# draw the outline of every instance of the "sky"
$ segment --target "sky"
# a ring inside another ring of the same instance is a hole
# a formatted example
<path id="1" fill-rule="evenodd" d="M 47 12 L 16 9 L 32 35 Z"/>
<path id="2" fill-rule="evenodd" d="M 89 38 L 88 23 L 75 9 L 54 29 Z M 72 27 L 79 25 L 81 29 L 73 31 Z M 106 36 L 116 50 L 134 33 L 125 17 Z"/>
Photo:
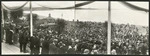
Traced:
<path id="1" fill-rule="evenodd" d="M 108 1 L 96 1 L 92 3 L 84 6 L 79 7 L 82 8 L 97 8 L 100 10 L 76 10 L 72 9 L 66 10 L 56 10 L 40 11 L 33 11 L 33 13 L 35 13 L 39 15 L 45 16 L 47 17 L 50 12 L 51 14 L 51 16 L 55 18 L 63 18 L 67 20 L 74 20 L 72 19 L 78 20 L 76 19 L 83 21 L 88 21 L 103 22 L 108 20 Z M 149 12 L 146 13 L 146 12 L 141 11 L 133 10 L 129 8 L 117 1 L 112 1 L 111 4 L 111 20 L 113 23 L 124 24 L 128 24 L 126 23 L 137 25 L 148 26 L 149 22 Z M 33 3 L 32 1 L 32 6 L 35 7 L 41 7 L 36 4 L 38 4 L 43 5 L 47 7 L 57 8 L 61 8 L 70 6 L 74 6 L 75 1 L 45 1 L 47 2 L 43 1 L 34 1 Z M 11 1 L 7 2 L 3 2 L 2 0 L 2 4 L 3 3 L 7 6 L 12 7 L 16 6 L 21 5 L 27 1 L 16 2 L 18 1 L 13 2 L 15 1 L 9 2 Z M 128 2 L 130 3 L 137 6 L 144 8 L 149 9 L 149 3 L 147 2 L 135 2 L 131 1 L 133 2 Z M 76 1 L 76 5 L 78 3 L 86 2 L 84 1 Z M 24 13 L 29 13 L 29 11 L 24 11 Z M 24 7 L 29 7 L 29 4 L 28 4 Z M 63 17 L 62 15 L 63 13 Z"/>

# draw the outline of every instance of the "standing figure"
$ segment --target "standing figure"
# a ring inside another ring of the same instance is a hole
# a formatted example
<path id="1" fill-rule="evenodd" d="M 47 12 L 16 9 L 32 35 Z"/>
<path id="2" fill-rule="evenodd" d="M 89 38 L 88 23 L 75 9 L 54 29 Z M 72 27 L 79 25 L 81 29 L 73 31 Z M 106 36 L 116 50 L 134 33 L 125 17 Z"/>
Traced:
<path id="1" fill-rule="evenodd" d="M 9 39 L 8 39 L 10 34 L 9 33 L 9 28 L 7 26 L 6 31 L 6 43 L 10 42 L 9 41 Z"/>
<path id="2" fill-rule="evenodd" d="M 16 27 L 15 32 L 13 38 L 13 43 L 16 44 L 17 44 L 19 35 L 19 31 Z"/>
<path id="3" fill-rule="evenodd" d="M 142 42 L 141 51 L 142 55 L 146 55 L 146 53 L 148 49 L 148 47 L 146 43 L 144 42 Z"/>
<path id="4" fill-rule="evenodd" d="M 29 39 L 28 38 L 27 32 L 28 33 L 24 28 L 24 30 L 21 35 L 19 39 L 20 47 L 20 52 L 22 52 L 26 53 L 26 46 L 28 42 Z"/>
<path id="5" fill-rule="evenodd" d="M 37 35 L 35 38 L 35 54 L 39 54 L 40 52 L 40 39 Z"/>
<path id="6" fill-rule="evenodd" d="M 47 36 L 44 40 L 44 42 L 42 44 L 42 49 L 41 54 L 48 54 L 49 52 L 49 42 Z"/>
<path id="7" fill-rule="evenodd" d="M 58 47 L 57 49 L 56 44 L 58 41 L 59 40 L 55 39 L 54 38 L 53 43 L 50 44 L 49 49 L 50 49 L 49 52 L 51 54 L 58 54 Z"/>
<path id="8" fill-rule="evenodd" d="M 22 45 L 23 47 L 23 41 L 22 43 L 23 39 L 23 31 L 20 32 L 19 40 L 20 48 L 20 52 L 24 52 L 23 51 L 22 47 L 23 49 Z"/>
<path id="9" fill-rule="evenodd" d="M 31 55 L 35 54 L 35 49 L 34 51 L 35 47 L 34 49 L 35 45 L 35 37 L 33 36 L 31 36 L 29 42 L 30 40 L 30 45 Z"/>
<path id="10" fill-rule="evenodd" d="M 12 40 L 13 32 L 9 27 L 8 32 L 7 36 L 8 34 L 6 41 L 7 43 L 12 44 L 13 44 Z"/>

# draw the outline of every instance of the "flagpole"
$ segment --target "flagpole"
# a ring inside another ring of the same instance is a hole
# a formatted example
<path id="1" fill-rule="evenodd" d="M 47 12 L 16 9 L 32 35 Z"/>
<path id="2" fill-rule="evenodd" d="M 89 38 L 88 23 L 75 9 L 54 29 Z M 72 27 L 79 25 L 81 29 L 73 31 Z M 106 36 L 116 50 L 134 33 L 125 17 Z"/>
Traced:
<path id="1" fill-rule="evenodd" d="M 1 6 L 2 17 L 1 21 L 2 23 L 1 34 L 2 32 L 1 38 L 2 36 L 2 42 L 5 35 L 4 30 L 4 13 L 2 4 L 1 2 Z"/>
<path id="2" fill-rule="evenodd" d="M 111 54 L 111 2 L 109 0 L 108 5 L 108 22 L 107 35 L 107 54 Z"/>
<path id="3" fill-rule="evenodd" d="M 30 36 L 33 36 L 33 27 L 32 14 L 32 2 L 30 0 Z"/>

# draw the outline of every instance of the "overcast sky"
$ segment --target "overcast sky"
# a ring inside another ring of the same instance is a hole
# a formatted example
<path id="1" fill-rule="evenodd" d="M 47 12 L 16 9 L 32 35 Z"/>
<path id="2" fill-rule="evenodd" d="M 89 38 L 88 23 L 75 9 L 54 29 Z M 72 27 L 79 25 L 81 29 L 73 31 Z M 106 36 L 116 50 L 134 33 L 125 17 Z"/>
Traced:
<path id="1" fill-rule="evenodd" d="M 57 10 L 41 11 L 33 11 L 33 13 L 35 13 L 39 15 L 46 16 L 50 13 L 52 14 L 52 17 L 59 18 L 61 18 L 62 13 L 63 14 L 63 18 L 67 20 L 71 20 L 76 19 L 84 21 L 90 21 L 103 22 L 108 20 L 108 1 L 96 1 L 92 3 L 81 7 L 79 8 L 97 8 L 101 10 L 76 10 L 72 9 L 66 10 Z M 113 23 L 125 24 L 129 23 L 130 24 L 139 25 L 148 26 L 149 22 L 149 11 L 147 14 L 146 12 L 133 10 L 129 8 L 117 1 L 113 1 L 112 3 L 111 1 L 111 11 L 112 9 L 111 15 L 111 19 Z M 36 7 L 41 7 L 36 4 L 38 4 L 43 5 L 48 7 L 57 8 L 63 7 L 74 6 L 75 1 L 45 1 L 47 2 L 43 1 L 36 1 L 32 2 L 33 5 L 31 6 Z M 12 7 L 16 6 L 21 5 L 26 2 L 24 1 L 18 2 L 14 1 L 10 2 L 11 1 L 7 2 L 9 1 L 5 2 L 1 2 L 3 3 L 7 6 Z M 147 2 L 135 2 L 131 1 L 133 2 L 128 2 L 130 3 L 137 6 L 144 8 L 149 9 L 149 3 Z M 76 3 L 81 3 L 86 1 L 76 1 Z M 29 11 L 24 11 L 24 13 L 29 13 Z M 26 7 L 29 7 L 29 4 L 27 4 Z M 74 15 L 75 14 L 77 15 Z"/>

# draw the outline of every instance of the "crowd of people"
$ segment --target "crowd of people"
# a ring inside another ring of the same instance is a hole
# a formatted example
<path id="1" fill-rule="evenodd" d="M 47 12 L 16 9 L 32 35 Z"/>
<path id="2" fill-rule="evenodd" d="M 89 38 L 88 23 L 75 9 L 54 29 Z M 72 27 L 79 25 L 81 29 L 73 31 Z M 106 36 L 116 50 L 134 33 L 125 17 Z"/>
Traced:
<path id="1" fill-rule="evenodd" d="M 115 45 L 111 47 L 113 48 L 111 49 L 115 49 L 117 54 L 123 54 L 127 55 L 125 54 L 134 55 L 144 55 L 148 54 L 149 50 L 149 41 L 148 43 L 149 39 L 148 41 L 149 35 L 148 30 L 146 32 L 146 34 L 140 34 L 137 32 L 141 30 L 141 29 L 137 29 L 139 28 L 134 25 L 130 25 L 126 24 L 128 25 L 123 24 L 121 25 L 115 25 L 115 32 L 114 30 L 113 34 L 112 38 L 113 36 L 112 42 L 115 42 L 113 44 Z M 142 28 L 144 29 L 148 29 L 148 28 L 147 26 L 146 28 Z"/>
<path id="2" fill-rule="evenodd" d="M 26 52 L 26 48 L 28 44 L 31 51 L 31 54 L 106 54 L 107 52 L 107 30 L 102 23 L 87 23 L 88 27 L 86 26 L 87 27 L 81 26 L 83 27 L 79 27 L 79 24 L 75 24 L 74 29 L 62 32 L 61 34 L 57 34 L 58 32 L 54 30 L 49 30 L 48 28 L 44 29 L 34 29 L 33 35 L 31 38 L 29 32 L 29 28 L 23 26 L 13 29 L 11 25 L 7 28 L 6 29 L 6 42 L 11 44 L 16 43 L 17 43 L 17 38 L 20 45 L 20 52 Z M 126 25 L 120 25 L 114 24 L 114 26 L 112 34 L 111 50 L 111 54 L 118 55 L 144 55 L 148 54 L 149 50 L 149 44 L 148 39 L 149 35 L 147 31 L 147 34 L 143 35 L 138 34 L 138 30 L 136 26 Z M 13 37 L 13 32 L 15 36 Z M 7 34 L 11 34 L 12 35 L 7 35 Z M 11 36 L 12 38 L 10 38 Z M 13 30 L 15 31 L 12 31 Z"/>

